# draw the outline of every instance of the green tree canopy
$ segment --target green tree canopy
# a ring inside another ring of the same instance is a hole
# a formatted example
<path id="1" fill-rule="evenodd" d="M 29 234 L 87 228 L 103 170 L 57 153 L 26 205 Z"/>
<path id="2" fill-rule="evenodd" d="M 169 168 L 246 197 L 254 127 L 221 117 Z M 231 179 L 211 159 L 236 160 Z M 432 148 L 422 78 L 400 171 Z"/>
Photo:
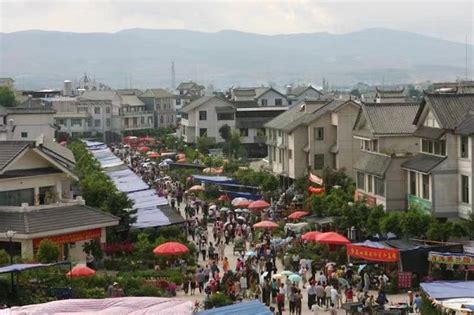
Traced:
<path id="1" fill-rule="evenodd" d="M 383 233 L 388 233 L 390 232 L 396 234 L 397 236 L 401 236 L 403 231 L 401 222 L 402 220 L 403 213 L 396 211 L 394 211 L 383 217 L 380 223 L 381 224 L 380 228 Z"/>
<path id="2" fill-rule="evenodd" d="M 203 136 L 201 137 L 197 137 L 197 147 L 198 151 L 202 154 L 208 154 L 210 149 L 212 148 L 214 144 L 212 140 L 208 137 L 207 136 Z"/>
<path id="3" fill-rule="evenodd" d="M 12 107 L 16 105 L 16 101 L 14 92 L 9 88 L 4 86 L 1 86 L 0 89 L 0 106 L 7 107 Z"/>
<path id="4" fill-rule="evenodd" d="M 58 261 L 60 254 L 60 250 L 57 244 L 56 244 L 50 240 L 46 239 L 45 239 L 40 242 L 37 254 L 37 258 L 39 262 L 44 263 L 50 263 Z"/>

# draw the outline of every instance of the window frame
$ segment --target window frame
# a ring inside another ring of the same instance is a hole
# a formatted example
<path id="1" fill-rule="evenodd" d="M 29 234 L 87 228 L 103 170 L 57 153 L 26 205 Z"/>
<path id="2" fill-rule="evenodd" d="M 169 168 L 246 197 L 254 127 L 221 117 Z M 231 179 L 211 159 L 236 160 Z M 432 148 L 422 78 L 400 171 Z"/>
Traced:
<path id="1" fill-rule="evenodd" d="M 325 166 L 325 154 L 314 154 L 313 159 L 313 169 L 316 170 L 323 170 Z M 322 164 L 321 162 L 322 159 Z M 319 161 L 318 163 L 316 162 Z"/>
<path id="2" fill-rule="evenodd" d="M 470 196 L 470 176 L 461 174 L 460 177 L 460 187 L 461 185 L 460 194 L 460 202 L 464 204 L 470 204 L 471 199 Z M 464 186 L 467 185 L 467 187 Z"/>
<path id="3" fill-rule="evenodd" d="M 385 197 L 385 181 L 383 178 L 376 176 L 374 176 L 374 194 L 383 197 Z"/>
<path id="4" fill-rule="evenodd" d="M 464 159 L 469 159 L 470 155 L 469 144 L 469 136 L 463 135 L 461 135 L 459 139 L 460 139 L 459 142 L 460 143 L 459 148 L 459 158 Z M 463 140 L 465 140 L 465 144 L 464 142 Z"/>
<path id="5" fill-rule="evenodd" d="M 207 121 L 207 111 L 199 111 L 199 121 Z"/>
<path id="6" fill-rule="evenodd" d="M 315 127 L 313 133 L 314 131 L 314 135 L 315 141 L 324 141 L 324 127 Z"/>
<path id="7" fill-rule="evenodd" d="M 199 137 L 207 137 L 207 128 L 199 128 Z"/>
<path id="8" fill-rule="evenodd" d="M 362 172 L 357 171 L 356 174 L 356 185 L 357 189 L 364 191 L 365 191 L 366 187 L 365 178 L 366 180 L 366 174 Z"/>

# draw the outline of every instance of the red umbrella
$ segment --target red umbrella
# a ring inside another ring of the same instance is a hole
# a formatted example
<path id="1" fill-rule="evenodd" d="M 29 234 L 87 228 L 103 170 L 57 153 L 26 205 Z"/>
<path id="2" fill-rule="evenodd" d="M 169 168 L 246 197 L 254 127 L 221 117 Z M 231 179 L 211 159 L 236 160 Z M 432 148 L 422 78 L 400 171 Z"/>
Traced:
<path id="1" fill-rule="evenodd" d="M 231 197 L 227 195 L 223 195 L 219 196 L 218 200 L 221 201 L 230 201 L 231 199 Z"/>
<path id="2" fill-rule="evenodd" d="M 180 255 L 189 252 L 189 248 L 183 244 L 182 244 L 178 242 L 166 242 L 156 247 L 153 251 L 154 254 L 158 255 L 167 256 Z"/>
<path id="3" fill-rule="evenodd" d="M 76 265 L 73 269 L 66 274 L 66 275 L 72 277 L 86 277 L 91 276 L 96 274 L 96 271 L 84 265 Z"/>
<path id="4" fill-rule="evenodd" d="M 150 149 L 150 148 L 146 146 L 141 146 L 143 147 L 140 147 L 136 150 L 141 153 L 145 153 L 149 151 Z"/>
<path id="5" fill-rule="evenodd" d="M 159 158 L 160 156 L 160 154 L 156 152 L 148 152 L 148 157 L 153 158 Z"/>
<path id="6" fill-rule="evenodd" d="M 335 232 L 327 232 L 319 234 L 316 238 L 316 241 L 323 244 L 338 245 L 340 245 L 349 244 L 350 242 L 347 238 Z"/>
<path id="7" fill-rule="evenodd" d="M 264 200 L 256 200 L 258 201 L 254 201 L 249 204 L 248 207 L 251 210 L 262 210 L 269 207 L 270 205 L 269 203 Z"/>
<path id="8" fill-rule="evenodd" d="M 233 205 L 238 208 L 245 208 L 250 207 L 248 206 L 252 203 L 251 202 L 246 200 L 242 200 Z"/>
<path id="9" fill-rule="evenodd" d="M 253 225 L 254 228 L 277 228 L 280 226 L 276 223 L 271 221 L 262 221 Z"/>
<path id="10" fill-rule="evenodd" d="M 303 240 L 312 241 L 316 241 L 317 236 L 321 234 L 322 234 L 322 232 L 316 231 L 311 231 L 302 235 L 301 237 Z"/>
<path id="11" fill-rule="evenodd" d="M 309 214 L 309 212 L 303 211 L 298 211 L 294 212 L 287 217 L 288 219 L 292 219 L 296 220 L 301 218 Z"/>

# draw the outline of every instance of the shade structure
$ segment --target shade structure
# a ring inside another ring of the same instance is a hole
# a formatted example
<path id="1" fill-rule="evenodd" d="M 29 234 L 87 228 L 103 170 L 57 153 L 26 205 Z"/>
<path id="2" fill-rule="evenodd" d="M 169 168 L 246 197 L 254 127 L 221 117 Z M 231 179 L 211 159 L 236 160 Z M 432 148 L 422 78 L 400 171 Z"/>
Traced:
<path id="1" fill-rule="evenodd" d="M 145 153 L 151 150 L 150 149 L 150 148 L 146 146 L 140 146 L 142 147 L 138 147 L 137 151 L 141 153 Z"/>
<path id="2" fill-rule="evenodd" d="M 301 218 L 309 214 L 309 212 L 303 211 L 298 211 L 294 212 L 288 216 L 288 219 L 291 219 L 296 220 Z"/>
<path id="3" fill-rule="evenodd" d="M 74 278 L 82 277 L 86 277 L 91 276 L 96 274 L 96 271 L 84 265 L 76 265 L 73 269 L 66 274 L 66 275 Z"/>
<path id="4" fill-rule="evenodd" d="M 252 202 L 248 201 L 241 201 L 239 202 L 233 206 L 237 207 L 242 208 L 247 208 L 250 204 Z"/>
<path id="5" fill-rule="evenodd" d="M 248 199 L 241 197 L 236 197 L 238 198 L 234 198 L 231 202 L 231 203 L 233 206 L 237 206 L 238 203 L 242 201 L 248 201 Z"/>
<path id="6" fill-rule="evenodd" d="M 267 208 L 271 205 L 269 203 L 264 200 L 259 200 L 251 202 L 248 206 L 249 209 L 254 211 L 258 210 L 262 210 Z"/>
<path id="7" fill-rule="evenodd" d="M 219 196 L 218 200 L 221 201 L 230 201 L 231 199 L 232 198 L 228 195 L 223 195 Z"/>
<path id="8" fill-rule="evenodd" d="M 271 221 L 267 221 L 265 220 L 260 222 L 259 222 L 253 225 L 254 228 L 277 228 L 280 226 L 276 223 Z"/>
<path id="9" fill-rule="evenodd" d="M 316 241 L 318 235 L 322 234 L 322 232 L 316 231 L 311 231 L 306 233 L 301 236 L 302 239 L 308 241 Z"/>
<path id="10" fill-rule="evenodd" d="M 203 186 L 199 185 L 195 185 L 191 187 L 191 189 L 190 187 L 188 191 L 192 192 L 193 191 L 200 191 L 204 190 Z"/>
<path id="11" fill-rule="evenodd" d="M 181 255 L 186 253 L 189 252 L 189 248 L 183 244 L 182 244 L 178 242 L 166 242 L 156 247 L 153 251 L 154 255 L 168 256 Z"/>
<path id="12" fill-rule="evenodd" d="M 289 275 L 288 278 L 291 282 L 294 282 L 299 283 L 302 279 L 302 277 L 296 274 L 291 274 L 293 275 Z"/>
<path id="13" fill-rule="evenodd" d="M 317 236 L 316 237 L 316 241 L 323 244 L 338 245 L 342 245 L 349 244 L 350 242 L 347 238 L 335 232 L 324 232 L 326 233 L 321 233 Z"/>
<path id="14" fill-rule="evenodd" d="M 156 152 L 152 151 L 147 153 L 148 157 L 153 158 L 159 158 L 160 156 L 160 154 Z"/>

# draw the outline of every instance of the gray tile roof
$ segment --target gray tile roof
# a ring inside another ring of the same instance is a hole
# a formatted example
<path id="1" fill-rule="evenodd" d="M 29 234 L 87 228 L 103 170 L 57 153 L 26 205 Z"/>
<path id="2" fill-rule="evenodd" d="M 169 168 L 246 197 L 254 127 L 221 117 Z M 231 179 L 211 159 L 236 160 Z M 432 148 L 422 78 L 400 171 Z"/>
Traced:
<path id="1" fill-rule="evenodd" d="M 158 89 L 150 89 L 146 90 L 143 94 L 139 95 L 141 97 L 145 97 L 164 98 L 173 98 L 174 96 L 174 95 L 166 90 L 161 88 L 156 88 Z"/>
<path id="2" fill-rule="evenodd" d="M 196 83 L 192 81 L 188 81 L 190 82 L 181 82 L 176 89 L 179 90 L 200 89 L 204 89 L 204 86 L 199 85 Z"/>
<path id="3" fill-rule="evenodd" d="M 135 106 L 144 106 L 144 103 L 135 95 L 120 95 L 122 105 Z"/>
<path id="4" fill-rule="evenodd" d="M 413 118 L 416 114 L 420 105 L 419 103 L 407 102 L 401 103 L 362 103 L 362 110 L 368 122 L 375 134 L 386 135 L 411 135 L 416 129 L 416 127 L 413 123 Z"/>
<path id="5" fill-rule="evenodd" d="M 306 113 L 302 111 L 301 110 L 299 106 L 295 106 L 281 114 L 276 117 L 264 125 L 264 127 L 268 128 L 277 129 L 283 129 L 286 125 L 299 118 L 305 115 Z"/>
<path id="6" fill-rule="evenodd" d="M 428 139 L 432 139 L 436 140 L 441 138 L 441 136 L 443 136 L 445 132 L 443 129 L 430 127 L 422 126 L 415 131 L 413 135 L 417 137 Z"/>
<path id="7" fill-rule="evenodd" d="M 255 101 L 232 101 L 232 102 L 236 108 L 251 108 L 260 107 L 260 105 Z"/>
<path id="8" fill-rule="evenodd" d="M 222 105 L 223 106 L 233 106 L 233 104 L 232 103 L 217 96 L 211 96 L 207 95 L 199 98 L 193 101 L 182 108 L 181 111 L 187 113 L 194 109 L 195 109 L 208 102 L 214 99 L 217 99 Z"/>
<path id="9" fill-rule="evenodd" d="M 424 106 L 429 106 L 437 120 L 441 128 L 450 130 L 454 130 L 465 118 L 465 116 L 474 111 L 474 94 L 460 94 L 448 93 L 444 94 L 436 93 L 431 94 L 427 93 L 424 98 L 415 119 L 415 123 L 417 123 Z"/>
<path id="10" fill-rule="evenodd" d="M 364 152 L 360 152 L 357 160 L 353 166 L 353 169 L 359 171 L 371 174 L 380 177 L 384 177 L 385 173 L 389 166 L 391 161 L 391 157 L 385 155 L 374 153 Z"/>
<path id="11" fill-rule="evenodd" d="M 316 91 L 320 96 L 323 93 L 312 86 L 311 85 L 307 86 L 301 86 L 291 87 L 289 91 L 290 92 L 286 95 L 298 97 L 302 94 L 308 90 L 312 90 Z"/>
<path id="12" fill-rule="evenodd" d="M 236 121 L 236 128 L 250 128 L 257 129 L 264 128 L 264 125 L 272 119 L 272 117 L 249 117 L 245 118 L 237 118 Z"/>
<path id="13" fill-rule="evenodd" d="M 3 222 L 0 226 L 0 233 L 3 233 L 10 229 L 14 230 L 20 234 L 29 234 L 53 231 L 63 229 L 83 227 L 88 225 L 107 224 L 118 224 L 119 218 L 100 210 L 83 205 L 69 205 L 71 206 L 55 207 L 30 211 L 5 211 L 0 205 L 0 222 Z"/>
<path id="14" fill-rule="evenodd" d="M 118 95 L 119 94 L 115 91 L 111 90 L 103 91 L 98 91 L 93 90 L 89 91 L 85 91 L 79 98 L 79 99 L 88 100 L 93 100 L 100 101 L 111 100 L 115 99 Z"/>
<path id="15" fill-rule="evenodd" d="M 421 153 L 411 158 L 402 164 L 403 168 L 420 172 L 427 174 L 434 168 L 439 164 L 447 158 L 445 157 L 426 154 Z"/>
<path id="16" fill-rule="evenodd" d="M 462 120 L 455 130 L 456 134 L 467 135 L 473 135 L 474 133 L 474 115 L 473 113 L 469 113 L 465 118 L 466 119 Z"/>
<path id="17" fill-rule="evenodd" d="M 58 169 L 50 167 L 45 168 L 27 169 L 17 170 L 7 171 L 2 174 L 0 174 L 0 179 L 5 178 L 27 177 L 31 176 L 46 175 L 61 173 L 62 171 Z"/>
<path id="18" fill-rule="evenodd" d="M 0 170 L 4 169 L 7 165 L 26 149 L 35 145 L 33 141 L 0 141 Z"/>

